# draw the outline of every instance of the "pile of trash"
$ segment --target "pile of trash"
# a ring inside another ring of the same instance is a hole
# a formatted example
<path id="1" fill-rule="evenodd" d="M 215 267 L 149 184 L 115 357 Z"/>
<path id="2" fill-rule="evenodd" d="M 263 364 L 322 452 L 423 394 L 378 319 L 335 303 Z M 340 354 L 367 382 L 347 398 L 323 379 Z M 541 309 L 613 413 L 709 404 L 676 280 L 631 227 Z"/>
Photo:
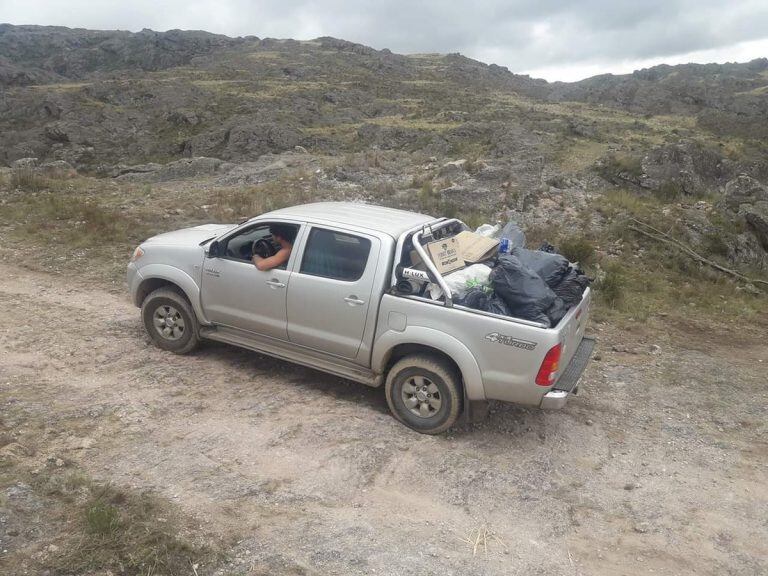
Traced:
<path id="1" fill-rule="evenodd" d="M 590 281 L 578 264 L 570 262 L 546 242 L 538 251 L 525 248 L 525 234 L 513 221 L 503 227 L 486 225 L 479 227 L 474 234 L 499 241 L 495 253 L 486 252 L 485 259 L 442 275 L 456 303 L 471 308 L 502 315 L 535 321 L 549 327 L 557 325 L 570 308 L 578 304 Z M 428 284 L 429 297 L 436 300 L 444 297 L 441 288 L 435 284 Z"/>

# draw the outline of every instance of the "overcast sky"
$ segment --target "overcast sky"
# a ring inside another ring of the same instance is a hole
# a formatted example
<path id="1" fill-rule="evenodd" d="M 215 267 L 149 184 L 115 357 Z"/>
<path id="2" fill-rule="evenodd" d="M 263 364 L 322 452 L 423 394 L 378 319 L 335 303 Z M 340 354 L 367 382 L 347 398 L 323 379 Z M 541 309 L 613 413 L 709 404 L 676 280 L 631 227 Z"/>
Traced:
<path id="1" fill-rule="evenodd" d="M 507 66 L 511 71 L 554 80 L 575 80 L 604 72 L 623 73 L 660 63 L 745 61 L 758 57 L 768 57 L 768 0 L 651 0 L 633 1 L 611 0 L 476 0 L 380 1 L 301 0 L 0 0 L 0 23 L 60 25 L 96 29 L 140 30 L 199 29 L 235 36 L 253 35 L 260 37 L 307 39 L 329 35 L 400 53 L 437 52 L 459 52 L 482 61 Z"/>

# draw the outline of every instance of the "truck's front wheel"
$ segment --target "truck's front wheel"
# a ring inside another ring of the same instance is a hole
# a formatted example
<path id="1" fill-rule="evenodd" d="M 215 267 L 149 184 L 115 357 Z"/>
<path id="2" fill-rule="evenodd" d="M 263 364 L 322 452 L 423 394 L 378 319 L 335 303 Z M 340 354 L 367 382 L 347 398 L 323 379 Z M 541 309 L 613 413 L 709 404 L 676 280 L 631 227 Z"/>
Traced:
<path id="1" fill-rule="evenodd" d="M 197 334 L 197 323 L 195 314 L 186 298 L 174 290 L 164 287 L 151 292 L 145 299 L 142 305 L 142 316 L 145 327 L 150 337 L 158 347 L 179 354 L 186 354 L 195 348 L 199 341 Z"/>
<path id="2" fill-rule="evenodd" d="M 462 404 L 461 379 L 455 368 L 447 361 L 438 357 L 418 354 L 404 357 L 396 362 L 389 371 L 386 382 L 385 391 L 389 407 L 397 419 L 416 431 L 427 434 L 439 434 L 450 428 L 460 415 Z"/>

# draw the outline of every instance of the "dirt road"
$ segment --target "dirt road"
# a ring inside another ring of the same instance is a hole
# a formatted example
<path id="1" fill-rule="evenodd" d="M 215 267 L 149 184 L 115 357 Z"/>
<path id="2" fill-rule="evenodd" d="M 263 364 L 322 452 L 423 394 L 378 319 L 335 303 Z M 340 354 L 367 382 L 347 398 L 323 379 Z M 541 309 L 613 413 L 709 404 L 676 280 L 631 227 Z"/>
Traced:
<path id="1" fill-rule="evenodd" d="M 177 357 L 152 347 L 127 296 L 3 264 L 0 268 L 0 401 L 45 424 L 46 453 L 29 456 L 43 460 L 51 455 L 75 462 L 94 477 L 120 485 L 152 490 L 174 501 L 207 532 L 235 541 L 227 563 L 199 570 L 215 574 L 555 575 L 688 574 L 768 574 L 768 458 L 766 427 L 768 349 L 762 340 L 729 328 L 717 333 L 663 331 L 656 328 L 620 334 L 609 326 L 594 325 L 602 356 L 586 373 L 582 393 L 563 412 L 551 413 L 497 405 L 485 424 L 455 430 L 447 436 L 429 437 L 410 432 L 389 416 L 382 392 L 245 351 L 209 343 L 193 356 Z M 29 543 L 24 533 L 12 537 L 0 526 L 3 554 L 20 554 Z M 475 536 L 481 527 L 496 534 L 474 549 Z"/>

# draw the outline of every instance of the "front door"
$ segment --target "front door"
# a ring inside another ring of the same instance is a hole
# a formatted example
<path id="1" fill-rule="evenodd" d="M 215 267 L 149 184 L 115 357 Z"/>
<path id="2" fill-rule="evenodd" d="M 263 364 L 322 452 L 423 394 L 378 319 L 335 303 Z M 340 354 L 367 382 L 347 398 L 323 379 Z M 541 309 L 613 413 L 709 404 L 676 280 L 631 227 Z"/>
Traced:
<path id="1" fill-rule="evenodd" d="M 270 239 L 269 223 L 259 223 L 242 229 L 220 242 L 219 252 L 221 256 L 205 259 L 202 278 L 202 306 L 209 320 L 215 324 L 231 327 L 287 341 L 287 326 L 286 303 L 287 291 L 291 278 L 290 268 L 294 254 L 286 265 L 267 271 L 259 271 L 250 259 L 253 243 L 260 239 Z M 292 224 L 297 233 L 300 226 Z"/>
<path id="2" fill-rule="evenodd" d="M 313 226 L 308 233 L 300 264 L 294 272 L 288 290 L 288 335 L 291 342 L 350 359 L 355 358 L 361 345 L 366 324 L 378 258 L 380 241 L 375 237 L 338 231 L 329 228 Z"/>

